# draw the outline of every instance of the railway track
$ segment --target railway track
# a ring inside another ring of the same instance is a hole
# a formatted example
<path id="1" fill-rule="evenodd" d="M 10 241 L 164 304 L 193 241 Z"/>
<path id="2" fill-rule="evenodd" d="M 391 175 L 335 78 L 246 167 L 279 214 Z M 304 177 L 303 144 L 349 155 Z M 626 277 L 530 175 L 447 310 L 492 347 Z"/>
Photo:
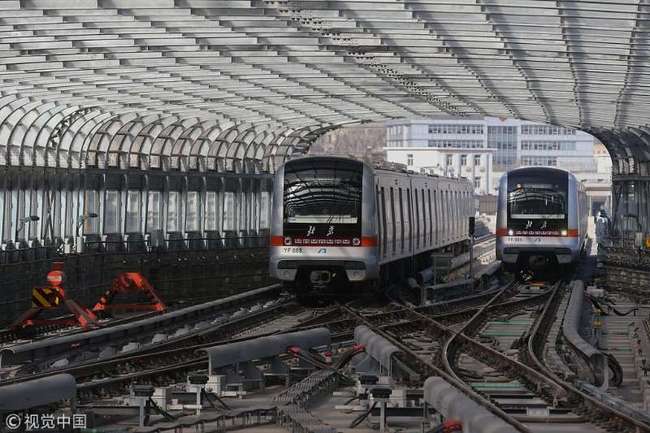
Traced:
<path id="1" fill-rule="evenodd" d="M 0 348 L 7 346 L 27 343 L 57 337 L 82 333 L 88 330 L 79 327 L 61 324 L 49 324 L 47 325 L 38 325 L 28 328 L 13 330 L 8 328 L 0 329 Z M 147 312 L 116 319 L 100 320 L 100 328 L 103 329 L 133 322 L 161 314 L 160 312 Z M 70 320 L 74 319 L 74 315 L 67 315 L 56 319 Z"/>
<path id="2" fill-rule="evenodd" d="M 546 346 L 555 344 L 548 341 L 552 325 L 561 302 L 563 293 L 561 287 L 557 287 L 551 294 L 534 326 L 531 330 L 524 354 L 525 360 L 532 366 L 545 374 L 549 379 L 566 389 L 568 401 L 573 411 L 585 419 L 592 420 L 607 431 L 616 432 L 650 432 L 650 425 L 622 411 L 618 408 L 612 407 L 579 389 L 573 384 L 562 379 L 560 373 L 550 368 L 543 362 Z M 555 350 L 552 346 L 549 350 Z"/>
<path id="3" fill-rule="evenodd" d="M 298 314 L 301 309 L 291 298 L 270 308 L 264 309 L 245 315 L 234 317 L 216 327 L 175 342 L 173 348 L 143 351 L 113 357 L 109 359 L 94 361 L 72 366 L 51 369 L 40 372 L 20 375 L 1 381 L 0 385 L 16 383 L 61 373 L 68 373 L 76 377 L 78 381 L 93 380 L 104 377 L 110 377 L 115 374 L 132 373 L 142 370 L 148 370 L 157 366 L 161 368 L 179 362 L 195 359 L 194 350 L 230 341 L 232 337 L 247 329 L 258 327 L 271 322 L 279 316 L 285 317 Z"/>
<path id="4" fill-rule="evenodd" d="M 0 384 L 13 381 L 20 376 L 38 374 L 115 358 L 119 358 L 156 351 L 164 347 L 185 347 L 208 341 L 212 341 L 210 335 L 217 334 L 232 321 L 238 322 L 248 318 L 254 320 L 266 314 L 270 316 L 286 306 L 295 305 L 290 297 L 282 296 L 279 285 L 273 285 L 220 300 L 190 307 L 142 320 L 129 321 L 104 329 L 77 333 L 29 343 L 3 347 L 0 351 L 1 366 L 5 369 Z"/>
<path id="5" fill-rule="evenodd" d="M 349 308 L 349 314 L 358 316 L 360 321 L 390 341 L 402 351 L 397 357 L 397 365 L 403 365 L 406 379 L 420 384 L 427 376 L 440 376 L 521 433 L 536 432 L 646 432 L 650 427 L 593 398 L 569 384 L 549 375 L 545 368 L 540 367 L 539 351 L 544 350 L 546 335 L 551 323 L 557 318 L 551 306 L 561 288 L 557 286 L 536 295 L 510 296 L 517 285 L 505 287 L 474 312 L 472 318 L 463 324 L 448 326 L 414 309 L 403 313 L 403 322 L 383 325 L 372 319 L 372 315 L 366 315 Z M 525 329 L 520 329 L 524 338 L 510 338 L 510 342 L 517 340 L 521 343 L 517 351 L 499 350 L 499 342 L 479 335 L 489 322 L 505 317 L 519 318 Z M 469 370 L 480 371 L 482 376 L 491 378 L 480 383 Z M 420 372 L 416 378 L 412 372 Z"/>
<path id="6" fill-rule="evenodd" d="M 180 346 L 117 357 L 112 359 L 14 378 L 12 383 L 63 372 L 69 373 L 77 377 L 79 401 L 83 402 L 96 401 L 126 394 L 132 383 L 160 386 L 185 382 L 188 374 L 207 369 L 207 357 L 196 350 L 211 346 L 263 336 L 324 326 L 329 328 L 335 341 L 349 341 L 354 327 L 364 324 L 400 348 L 395 364 L 407 383 L 418 386 L 429 376 L 440 376 L 469 397 L 522 433 L 553 432 L 649 432 L 650 428 L 642 422 L 610 407 L 564 381 L 544 363 L 543 357 L 551 324 L 555 321 L 562 287 L 558 285 L 535 293 L 522 293 L 520 284 L 510 283 L 505 286 L 441 303 L 418 307 L 406 307 L 393 304 L 373 308 L 350 304 L 318 309 L 305 308 L 290 300 L 278 305 L 276 309 L 261 310 L 250 316 L 234 318 L 216 331 L 189 338 Z M 488 335 L 492 326 L 516 327 L 516 333 L 500 336 Z M 470 370 L 482 372 L 480 381 Z M 517 350 L 510 349 L 516 340 Z"/>
<path id="7" fill-rule="evenodd" d="M 151 351 L 146 351 L 114 357 L 110 359 L 97 361 L 14 377 L 1 383 L 16 383 L 60 373 L 69 373 L 77 378 L 80 397 L 82 401 L 122 394 L 131 383 L 152 383 L 158 385 L 173 383 L 183 379 L 188 372 L 203 368 L 206 364 L 206 358 L 195 351 L 208 347 L 277 333 L 303 330 L 321 326 L 329 327 L 335 341 L 350 340 L 353 329 L 360 323 L 355 317 L 342 317 L 347 313 L 336 306 L 316 314 L 288 300 L 285 304 L 223 324 L 216 330 L 196 335 L 176 343 L 173 348 Z M 446 323 L 456 323 L 471 315 L 479 306 L 493 295 L 494 290 L 489 290 L 481 293 L 452 300 L 448 302 L 419 307 L 418 311 L 433 315 Z M 403 323 L 403 314 L 410 310 L 404 307 L 390 306 L 389 310 L 376 313 L 371 319 L 384 324 L 393 323 Z M 284 322 L 283 325 L 274 327 L 273 322 Z M 286 318 L 294 318 L 292 322 Z"/>
<path id="8" fill-rule="evenodd" d="M 83 401 L 123 394 L 131 383 L 149 383 L 160 385 L 183 381 L 186 373 L 205 368 L 208 359 L 196 351 L 207 347 L 271 335 L 276 333 L 297 331 L 324 326 L 331 330 L 334 341 L 345 341 L 351 338 L 354 327 L 360 323 L 354 317 L 340 318 L 345 312 L 336 306 L 309 318 L 314 313 L 291 302 L 289 307 L 272 312 L 273 320 L 269 321 L 261 320 L 254 323 L 233 322 L 219 332 L 206 337 L 195 344 L 159 351 L 138 354 L 40 374 L 22 378 L 17 378 L 14 382 L 60 373 L 69 373 L 77 378 L 80 399 Z M 488 292 L 461 298 L 448 303 L 419 308 L 432 313 L 438 313 L 438 317 L 456 322 L 465 318 L 487 297 L 491 296 L 492 290 Z M 400 312 L 407 309 L 396 307 L 392 311 L 375 314 L 374 319 L 383 322 L 390 320 L 394 323 L 401 321 Z M 274 326 L 274 322 L 285 322 L 280 326 Z M 293 322 L 286 318 L 293 318 Z"/>

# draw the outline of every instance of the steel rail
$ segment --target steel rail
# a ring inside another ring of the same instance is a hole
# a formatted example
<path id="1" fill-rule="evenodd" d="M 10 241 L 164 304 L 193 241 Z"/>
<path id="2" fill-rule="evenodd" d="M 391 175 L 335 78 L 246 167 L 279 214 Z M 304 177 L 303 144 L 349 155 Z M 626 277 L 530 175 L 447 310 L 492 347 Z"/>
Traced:
<path id="1" fill-rule="evenodd" d="M 375 332 L 388 340 L 402 351 L 405 356 L 412 361 L 400 360 L 406 364 L 411 366 L 414 371 L 422 371 L 427 376 L 440 376 L 452 385 L 470 397 L 470 398 L 507 423 L 511 425 L 517 430 L 523 433 L 530 433 L 530 430 L 522 423 L 502 410 L 492 402 L 474 390 L 466 384 L 450 375 L 443 369 L 439 367 L 412 350 L 401 341 L 390 334 L 383 329 L 379 329 L 367 320 L 360 314 L 346 306 L 342 306 L 350 315 L 357 316 L 359 320 Z M 438 323 L 425 316 L 422 316 L 423 321 L 436 323 L 436 326 L 441 327 Z"/>
<path id="2" fill-rule="evenodd" d="M 172 312 L 158 315 L 147 319 L 123 324 L 114 327 L 54 338 L 49 341 L 42 341 L 21 345 L 5 347 L 0 350 L 0 356 L 3 362 L 9 364 L 20 364 L 41 367 L 45 363 L 58 356 L 62 356 L 81 347 L 87 351 L 93 348 L 99 348 L 109 346 L 117 346 L 142 339 L 143 335 L 152 336 L 156 333 L 170 332 L 179 329 L 184 325 L 210 320 L 238 307 L 255 305 L 268 300 L 274 300 L 281 287 L 278 284 L 256 289 L 218 300 L 196 305 Z M 162 346 L 183 344 L 187 340 L 198 337 L 214 329 L 218 329 L 223 322 L 212 324 L 175 337 L 173 336 L 155 344 L 147 344 L 137 350 L 138 354 L 157 350 Z M 116 357 L 130 356 L 134 351 L 124 354 L 117 353 L 111 357 Z"/>
<path id="3" fill-rule="evenodd" d="M 220 343 L 224 343 L 224 339 L 241 331 L 250 325 L 258 325 L 277 318 L 279 313 L 292 310 L 299 307 L 294 301 L 290 300 L 284 303 L 224 322 L 213 328 L 191 336 L 181 341 L 175 341 L 174 349 L 140 351 L 136 353 L 127 353 L 104 360 L 91 362 L 63 368 L 50 370 L 35 374 L 18 376 L 4 381 L 0 381 L 0 385 L 21 382 L 60 373 L 68 373 L 73 375 L 77 378 L 92 377 L 109 368 L 118 368 L 128 366 L 132 368 L 134 364 L 149 362 L 160 361 L 166 357 L 171 358 L 182 358 L 190 356 L 197 349 L 212 346 Z"/>
<path id="4" fill-rule="evenodd" d="M 507 373 L 506 376 L 513 376 L 516 371 L 520 378 L 523 378 L 530 383 L 541 389 L 543 393 L 547 394 L 555 399 L 563 399 L 567 396 L 565 390 L 560 387 L 555 383 L 547 379 L 544 375 L 525 364 L 516 360 L 510 358 L 504 354 L 464 334 L 456 332 L 432 319 L 422 316 L 423 320 L 427 323 L 429 329 L 433 328 L 432 334 L 437 335 L 441 335 L 448 338 L 453 335 L 457 335 L 456 344 L 469 350 L 474 357 L 488 359 Z M 547 291 L 541 296 L 535 297 L 534 301 L 538 303 L 543 298 L 549 295 L 551 291 Z M 519 304 L 523 306 L 529 304 L 528 299 L 525 299 Z M 442 353 L 442 360 L 448 358 L 448 353 Z M 417 316 L 422 314 L 414 312 Z"/>
<path id="5" fill-rule="evenodd" d="M 472 335 L 484 320 L 484 315 L 487 309 L 492 306 L 508 291 L 517 286 L 514 281 L 505 286 L 486 303 L 482 305 L 468 321 L 464 323 L 460 330 L 453 334 L 444 342 L 442 352 L 442 361 L 446 371 L 460 381 L 462 380 L 456 373 L 454 367 L 454 361 L 456 357 L 457 350 L 462 344 L 462 342 L 458 342 L 459 334 L 470 334 L 469 329 Z"/>
<path id="6" fill-rule="evenodd" d="M 546 366 L 542 360 L 544 349 L 548 343 L 547 336 L 550 329 L 550 325 L 556 317 L 561 299 L 562 288 L 559 286 L 554 289 L 532 329 L 526 347 L 526 358 L 533 366 L 546 374 L 548 378 L 556 383 L 567 391 L 570 402 L 578 402 L 587 414 L 593 415 L 595 420 L 601 418 L 603 414 L 610 420 L 614 419 L 613 426 L 605 427 L 619 433 L 623 428 L 631 432 L 650 432 L 650 425 L 632 417 L 615 408 L 610 406 L 577 388 L 572 384 L 563 380 L 552 370 Z"/>

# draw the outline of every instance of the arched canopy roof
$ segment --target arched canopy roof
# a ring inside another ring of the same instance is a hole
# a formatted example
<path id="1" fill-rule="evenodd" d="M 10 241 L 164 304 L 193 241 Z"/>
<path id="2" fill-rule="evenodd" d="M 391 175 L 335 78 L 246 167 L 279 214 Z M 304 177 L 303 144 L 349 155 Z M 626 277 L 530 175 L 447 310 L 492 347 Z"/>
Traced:
<path id="1" fill-rule="evenodd" d="M 307 1 L 119 0 L 6 0 L 0 2 L 0 164 L 83 168 L 87 166 L 176 170 L 238 169 L 244 159 L 259 159 L 266 170 L 322 132 L 343 124 L 406 117 L 425 117 L 443 113 L 461 116 L 486 115 L 513 117 L 575 127 L 614 137 L 610 143 L 633 141 L 645 149 L 647 138 L 645 126 L 650 102 L 646 15 L 650 7 L 640 0 L 576 1 L 525 0 Z M 645 152 L 631 149 L 635 156 L 645 158 Z"/>

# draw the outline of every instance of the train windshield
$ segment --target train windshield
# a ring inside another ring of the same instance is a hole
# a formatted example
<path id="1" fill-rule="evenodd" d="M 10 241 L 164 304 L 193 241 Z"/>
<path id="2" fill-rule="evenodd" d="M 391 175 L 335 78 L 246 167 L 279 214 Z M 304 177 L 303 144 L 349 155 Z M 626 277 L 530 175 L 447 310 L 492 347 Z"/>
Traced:
<path id="1" fill-rule="evenodd" d="M 567 203 L 566 190 L 560 190 L 558 185 L 548 184 L 526 183 L 519 183 L 514 185 L 514 190 L 508 192 L 508 199 L 510 210 L 510 218 L 515 219 L 564 219 L 567 211 Z"/>
<path id="2" fill-rule="evenodd" d="M 324 158 L 309 158 L 289 162 L 285 165 L 284 176 L 284 224 L 359 224 L 361 216 L 361 205 L 363 166 L 361 162 Z"/>
<path id="3" fill-rule="evenodd" d="M 516 170 L 508 174 L 508 228 L 515 235 L 559 236 L 561 232 L 567 228 L 568 200 L 568 176 L 566 172 L 557 169 L 541 168 L 529 168 L 521 170 Z"/>

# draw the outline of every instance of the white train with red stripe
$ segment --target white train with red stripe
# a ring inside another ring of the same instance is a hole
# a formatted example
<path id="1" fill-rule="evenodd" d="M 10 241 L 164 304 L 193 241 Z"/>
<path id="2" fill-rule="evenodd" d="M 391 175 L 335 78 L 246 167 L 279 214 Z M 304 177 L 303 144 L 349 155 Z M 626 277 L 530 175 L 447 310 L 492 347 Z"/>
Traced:
<path id="1" fill-rule="evenodd" d="M 508 270 L 517 271 L 524 269 L 536 272 L 552 269 L 560 269 L 575 264 L 584 247 L 587 234 L 588 202 L 584 186 L 573 174 L 561 169 L 546 167 L 526 167 L 513 170 L 503 175 L 500 181 L 497 208 L 497 226 L 496 255 Z"/>
<path id="2" fill-rule="evenodd" d="M 468 217 L 474 213 L 472 184 L 466 180 L 423 175 L 372 167 L 364 162 L 348 158 L 329 156 L 311 156 L 290 160 L 278 169 L 275 178 L 271 230 L 270 275 L 286 282 L 313 283 L 378 281 L 404 272 L 404 267 L 424 262 L 431 251 L 452 246 L 459 248 L 468 242 Z"/>

